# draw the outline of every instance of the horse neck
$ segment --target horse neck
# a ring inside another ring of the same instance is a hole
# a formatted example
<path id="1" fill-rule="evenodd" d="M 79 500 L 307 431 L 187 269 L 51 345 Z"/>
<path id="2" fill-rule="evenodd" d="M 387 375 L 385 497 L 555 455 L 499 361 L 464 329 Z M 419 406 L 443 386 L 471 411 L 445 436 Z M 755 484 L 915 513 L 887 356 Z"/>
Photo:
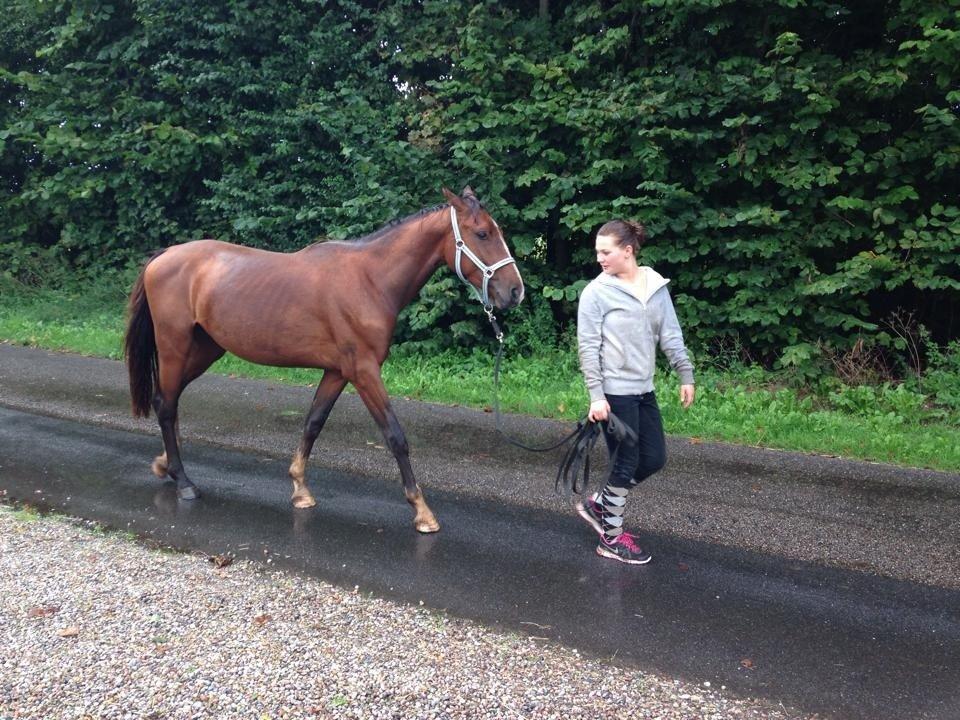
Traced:
<path id="1" fill-rule="evenodd" d="M 397 312 L 408 304 L 419 292 L 443 260 L 443 248 L 450 235 L 450 224 L 444 221 L 444 213 L 438 210 L 421 218 L 409 220 L 368 243 L 370 276 L 385 298 L 393 302 Z"/>

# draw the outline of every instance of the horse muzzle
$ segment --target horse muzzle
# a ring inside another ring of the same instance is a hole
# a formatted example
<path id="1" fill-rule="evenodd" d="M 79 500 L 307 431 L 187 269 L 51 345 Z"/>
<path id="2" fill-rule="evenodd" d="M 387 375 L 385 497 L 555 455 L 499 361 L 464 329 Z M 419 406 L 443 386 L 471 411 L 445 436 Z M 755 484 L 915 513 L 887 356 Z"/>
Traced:
<path id="1" fill-rule="evenodd" d="M 500 271 L 506 273 L 502 279 L 495 277 L 489 283 L 489 299 L 498 310 L 508 310 L 519 305 L 525 296 L 525 288 L 518 272 L 512 267 L 515 278 L 508 277 L 507 267 Z"/>

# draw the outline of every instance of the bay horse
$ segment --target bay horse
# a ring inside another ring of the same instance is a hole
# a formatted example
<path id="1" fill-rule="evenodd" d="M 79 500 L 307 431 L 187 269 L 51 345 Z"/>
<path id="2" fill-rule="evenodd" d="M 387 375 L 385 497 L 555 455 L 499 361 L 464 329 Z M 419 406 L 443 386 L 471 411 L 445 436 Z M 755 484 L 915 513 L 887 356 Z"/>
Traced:
<path id="1" fill-rule="evenodd" d="M 387 357 L 398 314 L 415 296 L 443 262 L 468 283 L 488 311 L 516 306 L 524 296 L 524 284 L 499 227 L 468 185 L 459 196 L 443 187 L 447 204 L 424 210 L 357 240 L 319 242 L 292 253 L 271 252 L 208 239 L 189 242 L 159 251 L 146 262 L 130 293 L 125 349 L 134 417 L 148 417 L 152 406 L 161 429 L 164 451 L 151 466 L 157 477 L 169 476 L 175 481 L 178 497 L 188 501 L 200 496 L 184 470 L 179 447 L 178 402 L 185 387 L 227 351 L 250 362 L 275 366 L 316 368 L 324 370 L 288 472 L 293 482 L 292 504 L 299 509 L 316 505 L 305 478 L 306 464 L 316 439 L 347 382 L 352 384 L 380 429 L 399 466 L 406 498 L 413 508 L 415 529 L 424 533 L 436 532 L 440 526 L 426 503 L 410 465 L 408 443 L 391 405 L 380 371 Z"/>

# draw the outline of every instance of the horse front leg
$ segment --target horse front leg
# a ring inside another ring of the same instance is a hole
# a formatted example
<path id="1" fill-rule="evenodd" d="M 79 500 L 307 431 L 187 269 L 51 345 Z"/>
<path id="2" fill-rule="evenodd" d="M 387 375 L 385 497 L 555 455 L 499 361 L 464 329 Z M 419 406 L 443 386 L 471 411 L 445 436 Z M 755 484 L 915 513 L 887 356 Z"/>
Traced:
<path id="1" fill-rule="evenodd" d="M 439 531 L 440 526 L 433 513 L 427 504 L 415 479 L 409 459 L 409 447 L 404 433 L 390 405 L 389 398 L 382 380 L 379 367 L 359 372 L 354 384 L 361 398 L 381 430 L 387 444 L 397 461 L 400 471 L 406 498 L 414 510 L 414 526 L 420 533 L 433 533 Z"/>
<path id="2" fill-rule="evenodd" d="M 347 382 L 339 372 L 327 369 L 321 379 L 305 422 L 303 435 L 299 446 L 293 457 L 289 470 L 289 474 L 293 483 L 293 493 L 291 499 L 294 507 L 301 508 L 314 507 L 316 502 L 306 483 L 305 474 L 306 465 L 317 437 L 321 431 L 334 405 Z"/>

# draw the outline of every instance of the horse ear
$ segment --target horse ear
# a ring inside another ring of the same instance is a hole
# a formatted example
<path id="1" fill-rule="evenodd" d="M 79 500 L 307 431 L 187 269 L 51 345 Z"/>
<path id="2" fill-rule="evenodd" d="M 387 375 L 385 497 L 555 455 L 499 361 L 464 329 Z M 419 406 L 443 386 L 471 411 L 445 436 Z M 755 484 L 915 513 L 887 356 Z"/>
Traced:
<path id="1" fill-rule="evenodd" d="M 461 198 L 465 203 L 472 213 L 476 213 L 482 208 L 482 204 L 471 187 L 467 184 L 464 188 L 461 194 Z"/>
<path id="2" fill-rule="evenodd" d="M 442 192 L 449 204 L 455 207 L 459 211 L 464 212 L 468 209 L 463 199 L 445 187 L 443 187 Z"/>

